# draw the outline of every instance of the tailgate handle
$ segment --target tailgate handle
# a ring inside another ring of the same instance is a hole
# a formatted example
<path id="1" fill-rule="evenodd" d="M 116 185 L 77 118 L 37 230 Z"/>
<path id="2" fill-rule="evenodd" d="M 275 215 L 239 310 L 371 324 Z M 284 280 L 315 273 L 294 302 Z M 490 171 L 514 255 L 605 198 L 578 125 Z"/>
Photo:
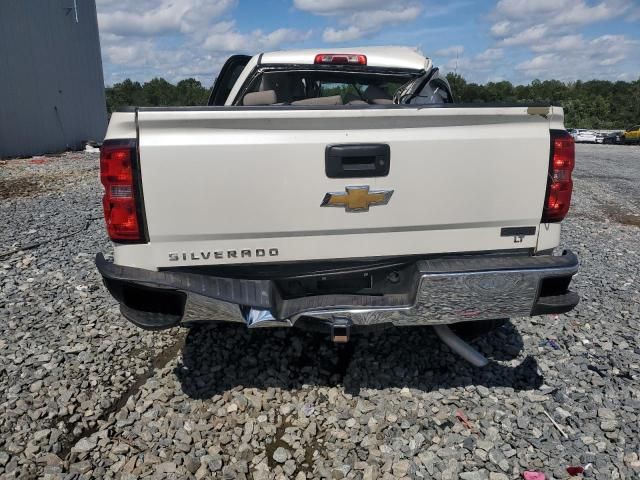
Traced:
<path id="1" fill-rule="evenodd" d="M 389 175 L 390 166 L 390 147 L 386 144 L 347 144 L 343 145 L 327 145 L 325 153 L 325 171 L 328 178 L 348 178 L 381 177 Z"/>

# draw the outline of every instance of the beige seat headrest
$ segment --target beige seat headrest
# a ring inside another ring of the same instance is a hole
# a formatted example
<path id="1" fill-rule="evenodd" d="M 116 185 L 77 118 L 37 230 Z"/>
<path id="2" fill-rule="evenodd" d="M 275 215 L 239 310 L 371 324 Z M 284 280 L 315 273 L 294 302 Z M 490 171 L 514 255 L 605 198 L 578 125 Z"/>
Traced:
<path id="1" fill-rule="evenodd" d="M 251 106 L 272 105 L 277 103 L 277 99 L 276 94 L 274 90 L 267 90 L 263 91 L 248 93 L 244 96 L 242 104 L 246 106 Z"/>
<path id="2" fill-rule="evenodd" d="M 336 95 L 334 96 L 309 98 L 292 102 L 291 105 L 342 105 L 343 103 L 340 95 Z"/>
<path id="3" fill-rule="evenodd" d="M 384 105 L 387 104 L 392 104 L 394 103 L 392 99 L 379 98 L 377 99 L 373 99 L 370 101 L 374 104 Z"/>

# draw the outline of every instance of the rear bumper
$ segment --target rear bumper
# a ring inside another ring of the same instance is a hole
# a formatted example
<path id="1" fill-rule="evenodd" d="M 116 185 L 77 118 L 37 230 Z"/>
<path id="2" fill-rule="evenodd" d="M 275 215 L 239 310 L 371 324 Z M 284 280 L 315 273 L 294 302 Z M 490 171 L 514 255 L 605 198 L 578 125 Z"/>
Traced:
<path id="1" fill-rule="evenodd" d="M 579 300 L 577 294 L 568 290 L 569 283 L 579 267 L 577 256 L 568 250 L 560 256 L 524 256 L 504 255 L 452 257 L 417 261 L 409 267 L 411 278 L 405 290 L 383 295 L 356 295 L 342 294 L 310 296 L 284 299 L 274 281 L 224 278 L 194 273 L 163 271 L 158 272 L 116 265 L 105 260 L 101 253 L 96 256 L 96 264 L 108 289 L 120 303 L 123 315 L 139 326 L 150 329 L 168 328 L 183 323 L 218 320 L 246 323 L 249 327 L 268 326 L 292 326 L 299 318 L 308 317 L 331 323 L 349 323 L 355 325 L 391 324 L 398 325 L 430 325 L 567 312 L 575 307 Z"/>

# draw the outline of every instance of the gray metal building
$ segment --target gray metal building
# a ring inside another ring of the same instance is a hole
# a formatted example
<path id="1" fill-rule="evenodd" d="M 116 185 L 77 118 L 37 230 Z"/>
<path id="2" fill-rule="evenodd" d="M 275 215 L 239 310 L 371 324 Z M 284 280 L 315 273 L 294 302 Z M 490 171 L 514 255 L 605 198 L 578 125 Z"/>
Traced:
<path id="1" fill-rule="evenodd" d="M 103 141 L 107 119 L 102 66 L 95 0 L 0 0 L 0 158 L 34 155 L 78 148 L 86 141 Z"/>

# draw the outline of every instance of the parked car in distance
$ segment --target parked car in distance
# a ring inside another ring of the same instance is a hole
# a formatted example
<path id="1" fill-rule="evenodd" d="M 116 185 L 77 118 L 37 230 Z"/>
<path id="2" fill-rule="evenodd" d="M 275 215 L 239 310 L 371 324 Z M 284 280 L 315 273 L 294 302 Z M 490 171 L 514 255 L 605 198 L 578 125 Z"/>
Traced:
<path id="1" fill-rule="evenodd" d="M 576 129 L 574 139 L 576 143 L 597 143 L 597 136 L 596 132 L 590 130 L 582 129 Z"/>
<path id="2" fill-rule="evenodd" d="M 631 127 L 624 132 L 624 144 L 640 144 L 640 125 L 636 125 Z"/>
<path id="3" fill-rule="evenodd" d="M 602 139 L 602 143 L 607 144 L 619 144 L 623 143 L 624 137 L 624 132 L 622 131 L 614 131 L 616 132 L 611 132 L 604 135 Z"/>

